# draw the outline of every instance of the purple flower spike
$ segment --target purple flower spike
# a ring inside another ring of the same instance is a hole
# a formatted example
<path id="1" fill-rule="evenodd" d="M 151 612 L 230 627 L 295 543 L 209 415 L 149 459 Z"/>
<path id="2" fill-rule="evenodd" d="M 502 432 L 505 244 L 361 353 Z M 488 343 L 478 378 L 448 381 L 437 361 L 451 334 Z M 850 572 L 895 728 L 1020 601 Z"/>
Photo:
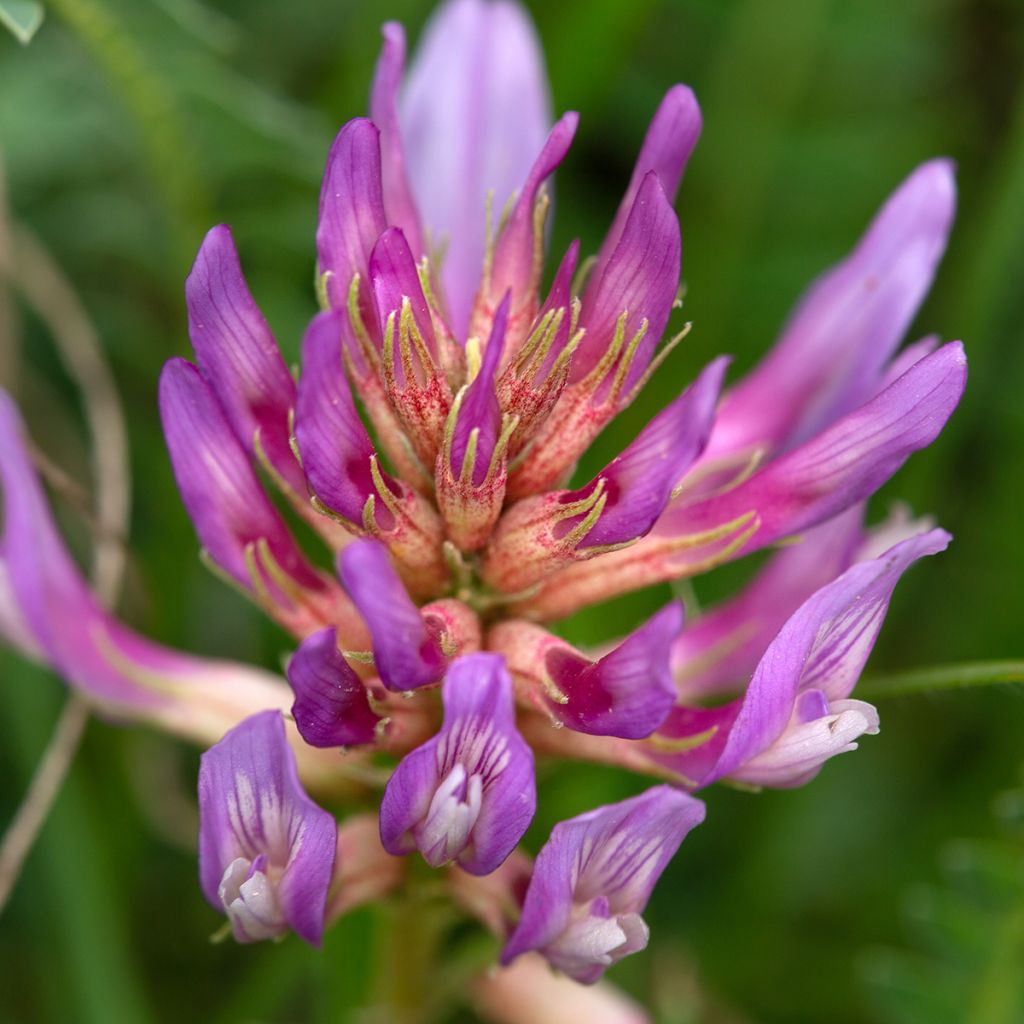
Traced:
<path id="1" fill-rule="evenodd" d="M 643 326 L 644 333 L 633 354 L 620 392 L 627 397 L 642 377 L 667 324 L 677 294 L 681 264 L 681 239 L 678 221 L 657 173 L 652 170 L 643 179 L 617 245 L 599 276 L 587 290 L 580 320 L 586 333 L 574 356 L 570 374 L 570 382 L 581 381 L 601 363 L 616 335 L 620 318 L 625 312 L 623 350 L 615 359 L 627 358 L 625 351 Z"/>
<path id="2" fill-rule="evenodd" d="M 315 747 L 339 747 L 371 743 L 376 739 L 376 729 L 380 720 L 371 708 L 366 687 L 338 650 L 336 629 L 329 627 L 306 638 L 289 661 L 286 674 L 296 698 L 291 711 L 299 732 L 306 742 Z"/>
<path id="3" fill-rule="evenodd" d="M 231 231 L 225 224 L 212 229 L 205 238 L 186 283 L 189 330 L 198 365 L 221 406 L 241 446 L 254 452 L 256 438 L 272 469 L 295 494 L 305 495 L 305 480 L 289 444 L 289 416 L 295 400 L 295 384 L 280 355 L 275 339 L 246 285 Z"/>
<path id="4" fill-rule="evenodd" d="M 427 862 L 436 868 L 453 860 L 471 874 L 486 875 L 498 868 L 517 845 L 533 817 L 537 805 L 532 751 L 516 730 L 511 680 L 499 655 L 475 653 L 455 660 L 443 683 L 444 723 L 438 735 L 406 756 L 390 778 L 381 803 L 381 840 L 387 851 L 398 856 L 419 849 Z"/>
<path id="5" fill-rule="evenodd" d="M 473 301 L 478 288 L 485 247 L 485 203 L 490 192 L 498 212 L 525 179 L 544 142 L 551 120 L 543 57 L 530 18 L 519 4 L 502 0 L 452 0 L 434 13 L 420 40 L 401 101 L 399 115 L 411 186 L 434 249 L 446 244 L 442 275 L 451 326 L 459 338 L 466 338 Z"/>
<path id="6" fill-rule="evenodd" d="M 608 498 L 596 523 L 583 539 L 587 547 L 621 544 L 643 536 L 651 529 L 667 505 L 674 489 L 685 473 L 702 452 L 711 432 L 715 409 L 723 377 L 729 361 L 727 357 L 719 357 L 707 366 L 689 389 L 652 419 L 632 444 L 603 470 L 591 485 L 563 496 L 562 503 L 579 502 L 603 485 Z M 585 517 L 579 516 L 565 521 L 559 528 L 570 529 Z"/>
<path id="7" fill-rule="evenodd" d="M 665 719 L 677 698 L 669 661 L 672 641 L 679 635 L 683 622 L 683 608 L 673 601 L 597 662 L 589 662 L 564 650 L 554 649 L 546 657 L 544 666 L 553 684 L 566 698 L 565 704 L 550 700 L 551 712 L 567 727 L 589 734 L 638 739 L 651 735 Z"/>
<path id="8" fill-rule="evenodd" d="M 286 742 L 283 718 L 278 711 L 266 711 L 245 720 L 202 756 L 199 777 L 200 832 L 199 841 L 200 878 L 205 897 L 217 909 L 227 914 L 236 941 L 247 943 L 281 936 L 291 929 L 311 945 L 321 944 L 326 904 L 336 856 L 337 827 L 333 816 L 316 805 L 306 794 L 299 780 L 294 754 Z"/>
<path id="9" fill-rule="evenodd" d="M 755 785 L 782 787 L 799 786 L 815 776 L 827 758 L 855 749 L 858 736 L 878 732 L 878 716 L 871 704 L 849 699 L 881 628 L 894 588 L 905 570 L 918 559 L 944 550 L 951 538 L 944 530 L 932 530 L 898 543 L 879 558 L 857 563 L 831 583 L 817 591 L 789 618 L 760 660 L 745 695 L 728 705 L 710 710 L 675 708 L 659 734 L 670 740 L 705 739 L 682 754 L 654 754 L 655 759 L 680 773 L 694 784 L 705 785 L 725 777 Z"/>
<path id="10" fill-rule="evenodd" d="M 298 586 L 320 591 L 324 584 L 304 558 L 265 492 L 253 468 L 210 389 L 197 368 L 183 359 L 177 358 L 167 362 L 160 377 L 159 400 L 163 428 L 177 484 L 200 541 L 215 563 L 250 591 L 254 586 L 249 547 L 264 541 L 272 559 Z"/>
<path id="11" fill-rule="evenodd" d="M 404 29 L 400 23 L 388 22 L 382 26 L 383 45 L 372 86 L 369 115 L 380 131 L 383 196 L 388 223 L 399 227 L 403 232 L 416 259 L 426 254 L 422 239 L 419 216 L 406 175 L 403 147 L 398 118 L 398 95 L 404 68 L 406 47 Z"/>
<path id="12" fill-rule="evenodd" d="M 641 915 L 657 881 L 687 834 L 705 819 L 704 803 L 668 786 L 657 786 L 634 798 L 599 808 L 556 825 L 547 843 L 538 854 L 519 923 L 502 952 L 501 962 L 506 965 L 518 956 L 534 949 L 543 954 L 551 965 L 583 984 L 595 984 L 611 964 L 647 946 L 649 930 Z"/>
<path id="13" fill-rule="evenodd" d="M 594 282 L 613 252 L 620 238 L 642 183 L 649 172 L 655 172 L 670 202 L 674 201 L 685 167 L 700 135 L 702 124 L 700 110 L 693 92 L 686 86 L 678 84 L 668 90 L 650 124 L 628 186 L 613 223 L 602 245 L 595 268 Z"/>
<path id="14" fill-rule="evenodd" d="M 316 240 L 320 273 L 329 275 L 326 286 L 330 308 L 345 310 L 348 306 L 350 286 L 357 272 L 361 277 L 360 310 L 367 329 L 375 332 L 367 275 L 370 254 L 377 239 L 387 226 L 382 185 L 380 132 L 370 120 L 358 118 L 347 123 L 340 131 L 329 153 L 322 186 Z"/>
<path id="15" fill-rule="evenodd" d="M 952 342 L 924 358 L 872 400 L 842 418 L 812 440 L 777 459 L 735 489 L 689 508 L 669 509 L 654 532 L 693 532 L 731 521 L 754 509 L 760 520 L 760 528 L 735 554 L 750 552 L 830 518 L 871 495 L 898 470 L 913 452 L 925 447 L 935 439 L 958 404 L 966 383 L 967 367 L 961 343 Z"/>
<path id="16" fill-rule="evenodd" d="M 802 441 L 872 396 L 889 361 L 930 287 L 946 245 L 955 207 L 954 168 L 949 160 L 934 160 L 919 167 L 886 202 L 853 252 L 845 260 L 818 279 L 801 300 L 783 334 L 766 359 L 724 398 L 709 453 L 725 453 L 754 445 L 783 450 Z"/>
<path id="17" fill-rule="evenodd" d="M 343 585 L 366 622 L 372 637 L 375 666 L 384 686 L 393 691 L 407 691 L 440 680 L 449 661 L 441 649 L 439 637 L 429 627 L 408 594 L 392 564 L 386 548 L 374 540 L 352 542 L 339 556 L 339 571 Z"/>

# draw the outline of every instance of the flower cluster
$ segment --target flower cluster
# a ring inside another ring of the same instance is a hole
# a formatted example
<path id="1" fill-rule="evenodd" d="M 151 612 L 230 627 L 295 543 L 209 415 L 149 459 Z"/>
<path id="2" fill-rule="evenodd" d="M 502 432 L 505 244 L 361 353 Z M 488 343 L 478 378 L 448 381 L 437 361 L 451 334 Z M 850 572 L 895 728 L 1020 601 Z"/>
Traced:
<path id="1" fill-rule="evenodd" d="M 541 57 L 525 13 L 507 0 L 452 0 L 435 15 L 407 74 L 402 28 L 387 24 L 368 113 L 343 126 L 327 157 L 316 240 L 321 308 L 303 339 L 301 374 L 294 378 L 246 285 L 229 228 L 211 230 L 185 286 L 195 363 L 173 359 L 160 377 L 160 410 L 176 479 L 208 561 L 296 638 L 287 673 L 291 696 L 270 676 L 165 652 L 131 633 L 99 608 L 61 548 L 9 403 L 0 404 L 4 501 L 0 625 L 25 651 L 45 658 L 106 707 L 203 740 L 224 737 L 204 755 L 200 778 L 202 888 L 241 942 L 295 932 L 312 943 L 345 908 L 401 885 L 401 856 L 415 853 L 445 873 L 456 896 L 502 935 L 504 964 L 532 950 L 583 984 L 649 940 L 642 913 L 659 875 L 705 810 L 691 792 L 719 780 L 773 787 L 797 786 L 879 724 L 875 708 L 851 696 L 901 574 L 917 559 L 943 550 L 949 535 L 899 514 L 874 530 L 863 527 L 865 500 L 940 432 L 962 394 L 967 371 L 961 345 L 928 338 L 897 351 L 941 259 L 954 208 L 952 167 L 941 159 L 920 166 L 888 200 L 852 253 L 813 284 L 764 362 L 722 394 L 727 360 L 715 359 L 588 483 L 569 484 L 579 456 L 643 387 L 684 333 L 668 328 L 678 301 L 682 239 L 672 203 L 702 126 L 695 98 L 683 85 L 670 89 L 652 119 L 620 207 L 595 259 L 580 266 L 577 242 L 564 252 L 546 288 L 544 253 L 551 178 L 572 144 L 577 114 L 551 122 Z M 697 573 L 786 540 L 740 595 L 686 623 L 677 601 L 601 652 L 578 651 L 545 625 L 601 600 Z M 653 789 L 558 824 L 532 864 L 517 848 L 536 811 L 535 758 L 553 756 L 607 762 L 651 777 Z M 395 764 L 379 803 L 379 831 L 364 814 L 338 824 L 305 793 L 339 784 L 339 748 L 349 764 L 379 753 Z M 289 517 L 312 526 L 336 563 L 332 573 L 299 548 Z"/>

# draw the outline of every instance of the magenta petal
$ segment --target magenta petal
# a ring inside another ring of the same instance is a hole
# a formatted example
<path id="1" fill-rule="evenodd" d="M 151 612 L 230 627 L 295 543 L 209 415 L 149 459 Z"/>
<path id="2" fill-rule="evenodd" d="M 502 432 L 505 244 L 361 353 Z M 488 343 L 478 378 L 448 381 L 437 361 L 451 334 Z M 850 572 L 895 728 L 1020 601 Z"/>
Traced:
<path id="1" fill-rule="evenodd" d="M 444 723 L 438 735 L 405 757 L 396 769 L 385 790 L 380 812 L 382 844 L 396 856 L 418 848 L 433 867 L 455 860 L 470 874 L 487 875 L 502 864 L 518 843 L 536 812 L 533 752 L 516 730 L 512 683 L 500 655 L 474 654 L 458 658 L 449 669 L 443 685 Z"/>
<path id="2" fill-rule="evenodd" d="M 452 434 L 450 468 L 454 478 L 459 479 L 472 431 L 476 429 L 478 434 L 471 481 L 474 486 L 481 486 L 486 477 L 502 425 L 502 412 L 495 388 L 495 378 L 502 356 L 509 313 L 510 295 L 506 293 L 495 314 L 490 336 L 484 351 L 479 371 L 467 388 L 459 407 Z"/>
<path id="3" fill-rule="evenodd" d="M 682 629 L 683 611 L 679 602 L 671 602 L 596 663 L 587 662 L 563 648 L 553 648 L 547 655 L 544 666 L 551 679 L 566 699 L 565 703 L 548 702 L 553 715 L 567 727 L 584 733 L 634 739 L 647 737 L 661 725 L 678 697 L 669 662 L 672 642 Z"/>
<path id="4" fill-rule="evenodd" d="M 205 238 L 186 282 L 189 330 L 198 365 L 221 406 L 240 444 L 251 452 L 254 448 L 254 436 L 259 435 L 259 444 L 272 467 L 295 493 L 304 494 L 304 477 L 289 445 L 289 417 L 295 401 L 295 384 L 280 355 L 275 339 L 246 285 L 230 229 L 223 224 L 210 230 Z"/>
<path id="5" fill-rule="evenodd" d="M 379 718 L 371 709 L 366 687 L 338 650 L 336 632 L 332 626 L 306 637 L 292 656 L 287 667 L 287 678 L 295 694 L 292 714 L 301 737 L 313 747 L 340 747 L 374 742 Z"/>
<path id="6" fill-rule="evenodd" d="M 685 167 L 700 135 L 702 124 L 700 110 L 693 92 L 686 86 L 678 84 L 668 90 L 650 124 L 639 154 L 628 186 L 613 223 L 602 245 L 595 270 L 599 270 L 611 256 L 622 234 L 637 194 L 647 174 L 652 171 L 656 173 L 668 199 L 673 202 Z"/>
<path id="7" fill-rule="evenodd" d="M 403 147 L 398 117 L 398 95 L 404 68 L 405 54 L 405 38 L 403 26 L 396 22 L 388 22 L 381 27 L 384 43 L 378 62 L 371 92 L 370 115 L 380 132 L 383 196 L 387 222 L 402 229 L 416 259 L 426 254 L 417 210 L 406 175 Z"/>
<path id="8" fill-rule="evenodd" d="M 370 277 L 382 335 L 390 313 L 400 314 L 404 299 L 408 299 L 417 326 L 432 354 L 436 356 L 437 348 L 430 311 L 425 299 L 413 254 L 402 231 L 396 228 L 388 228 L 375 243 L 369 262 Z M 396 355 L 396 367 L 400 368 L 400 362 Z"/>
<path id="9" fill-rule="evenodd" d="M 626 379 L 624 393 L 628 393 L 642 376 L 665 329 L 678 291 L 681 262 L 681 239 L 678 221 L 656 172 L 649 171 L 640 186 L 616 248 L 598 277 L 586 292 L 580 322 L 586 333 L 572 360 L 571 381 L 581 380 L 599 362 L 613 337 L 619 316 L 626 311 L 626 343 L 632 338 L 646 321 L 646 332 L 638 347 Z"/>
<path id="10" fill-rule="evenodd" d="M 767 749 L 783 733 L 792 715 L 798 692 L 817 688 L 831 701 L 844 700 L 851 693 L 877 638 L 893 591 L 903 572 L 917 559 L 940 552 L 949 544 L 950 536 L 942 530 L 933 530 L 901 543 L 877 559 L 859 563 L 806 601 L 783 628 L 762 657 L 744 698 L 743 707 L 729 735 L 729 741 L 708 781 L 734 773 L 746 762 Z"/>
<path id="11" fill-rule="evenodd" d="M 647 927 L 641 916 L 656 882 L 688 833 L 705 819 L 704 803 L 668 786 L 655 786 L 639 796 L 599 808 L 556 825 L 537 858 L 519 922 L 500 956 L 504 965 L 531 949 L 541 952 L 553 966 L 586 985 L 596 982 L 611 964 L 647 945 Z"/>
<path id="12" fill-rule="evenodd" d="M 671 667 L 686 696 L 703 695 L 733 688 L 750 677 L 761 655 L 790 615 L 812 594 L 850 566 L 864 537 L 862 506 L 855 506 L 836 518 L 812 529 L 799 541 L 776 552 L 758 574 L 736 597 L 688 622 L 687 627 L 673 643 Z"/>
<path id="13" fill-rule="evenodd" d="M 392 691 L 405 691 L 438 681 L 444 673 L 447 662 L 436 637 L 429 631 L 418 609 L 409 596 L 392 564 L 386 547 L 373 540 L 361 540 L 348 545 L 339 556 L 339 571 L 343 585 L 365 621 L 371 633 L 375 666 L 383 684 Z"/>
<path id="14" fill-rule="evenodd" d="M 191 657 L 147 641 L 104 612 L 67 553 L 24 444 L 20 420 L 10 398 L 0 390 L 0 482 L 3 492 L 3 530 L 0 536 L 0 578 L 5 584 L 3 616 L 0 621 L 5 637 L 29 655 L 47 661 L 70 683 L 111 713 L 152 721 L 178 734 L 206 740 L 223 732 L 224 725 L 257 708 L 279 706 L 287 692 L 279 682 L 257 668 Z"/>
<path id="15" fill-rule="evenodd" d="M 368 119 L 356 118 L 343 126 L 331 147 L 322 184 L 316 240 L 320 273 L 329 275 L 327 291 L 332 309 L 346 309 L 352 279 L 358 272 L 364 281 L 361 296 L 364 317 L 369 320 L 367 275 L 369 259 L 374 243 L 387 226 L 383 198 L 380 141 L 378 128 Z"/>
<path id="16" fill-rule="evenodd" d="M 525 179 L 550 126 L 550 108 L 542 52 L 528 15 L 522 7 L 507 0 L 452 0 L 440 8 L 428 22 L 411 65 L 399 112 L 410 183 L 433 248 L 446 247 L 442 275 L 451 326 L 459 338 L 466 337 L 472 305 L 479 283 L 485 243 L 485 202 L 490 191 L 498 212 Z"/>
<path id="17" fill-rule="evenodd" d="M 951 538 L 943 530 L 931 530 L 899 543 L 879 557 L 856 564 L 808 598 L 782 627 L 762 655 L 744 696 L 727 705 L 715 709 L 675 708 L 659 733 L 667 739 L 704 738 L 705 742 L 679 754 L 655 754 L 654 758 L 697 784 L 705 785 L 726 776 L 756 785 L 793 786 L 808 780 L 828 757 L 855 748 L 854 740 L 863 733 L 877 731 L 877 715 L 869 705 L 848 699 L 873 648 L 895 586 L 906 569 L 917 559 L 943 551 Z"/>
<path id="18" fill-rule="evenodd" d="M 799 443 L 872 396 L 885 366 L 899 344 L 930 287 L 945 247 L 955 208 L 955 186 L 951 162 L 936 159 L 919 167 L 886 202 L 853 252 L 814 283 L 799 304 L 781 338 L 763 362 L 725 397 L 709 450 L 718 453 L 760 444 L 777 450 Z"/>
<path id="19" fill-rule="evenodd" d="M 810 441 L 774 461 L 733 490 L 692 507 L 670 508 L 657 526 L 658 534 L 694 532 L 733 520 L 753 509 L 760 518 L 761 526 L 740 552 L 754 550 L 828 519 L 871 495 L 902 466 L 911 453 L 927 446 L 937 437 L 958 403 L 966 383 L 967 366 L 961 343 L 953 341 L 920 361 L 875 398 L 844 417 Z"/>
<path id="20" fill-rule="evenodd" d="M 249 942 L 284 934 L 289 928 L 313 945 L 321 944 L 327 897 L 334 870 L 337 828 L 333 816 L 316 805 L 306 794 L 299 780 L 294 756 L 287 742 L 281 713 L 267 710 L 245 720 L 202 756 L 199 779 L 200 828 L 199 847 L 200 877 L 205 896 L 214 907 L 228 915 L 237 941 Z"/>
<path id="21" fill-rule="evenodd" d="M 252 466 L 206 382 L 196 367 L 182 359 L 172 359 L 165 365 L 160 378 L 159 403 L 164 432 L 179 490 L 200 541 L 213 560 L 248 590 L 253 585 L 246 559 L 246 547 L 264 539 L 277 562 L 298 584 L 318 590 L 322 584 L 297 547 L 281 517 L 270 502 Z"/>
<path id="22" fill-rule="evenodd" d="M 303 366 L 298 388 L 294 429 L 306 476 L 314 493 L 328 507 L 352 523 L 361 525 L 365 503 L 376 491 L 371 472 L 371 459 L 375 454 L 372 442 L 356 409 L 342 361 L 342 314 L 322 313 L 313 320 L 303 341 L 302 356 Z"/>
<path id="23" fill-rule="evenodd" d="M 496 246 L 491 270 L 490 291 L 493 296 L 502 295 L 511 289 L 516 306 L 525 295 L 533 275 L 536 249 L 534 237 L 534 209 L 541 186 L 563 161 L 571 145 L 578 125 L 579 115 L 569 111 L 554 125 L 521 190 L 514 208 Z"/>
<path id="24" fill-rule="evenodd" d="M 710 434 L 717 400 L 728 359 L 721 356 L 707 366 L 689 389 L 652 419 L 632 444 L 600 473 L 598 479 L 606 481 L 608 501 L 596 523 L 585 536 L 583 543 L 587 547 L 622 543 L 645 535 L 654 525 L 668 504 L 673 491 L 685 473 L 702 452 Z M 594 490 L 596 482 L 578 491 L 569 493 L 562 500 L 566 503 L 579 500 Z M 562 527 L 566 532 L 580 517 L 565 520 Z"/>

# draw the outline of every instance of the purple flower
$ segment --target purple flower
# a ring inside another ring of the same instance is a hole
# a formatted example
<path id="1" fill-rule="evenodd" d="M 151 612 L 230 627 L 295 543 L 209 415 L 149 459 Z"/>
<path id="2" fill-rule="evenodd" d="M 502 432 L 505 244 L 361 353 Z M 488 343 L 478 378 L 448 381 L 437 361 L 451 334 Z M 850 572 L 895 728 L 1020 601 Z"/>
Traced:
<path id="1" fill-rule="evenodd" d="M 646 947 L 650 931 L 641 916 L 656 883 L 688 832 L 704 820 L 704 803 L 668 786 L 657 786 L 636 797 L 591 811 L 556 825 L 547 843 L 539 852 L 520 921 L 501 954 L 503 965 L 531 949 L 540 951 L 554 967 L 585 984 L 594 984 L 613 963 Z"/>
<path id="2" fill-rule="evenodd" d="M 228 916 L 233 934 L 240 943 L 279 937 L 291 929 L 313 946 L 321 943 L 328 892 L 334 872 L 338 828 L 332 815 L 318 807 L 301 788 L 294 756 L 286 741 L 281 713 L 269 710 L 248 718 L 202 756 L 199 780 L 200 828 L 199 846 L 200 876 L 206 900 Z"/>
<path id="3" fill-rule="evenodd" d="M 962 346 L 929 336 L 896 353 L 943 252 L 955 202 L 951 165 L 942 159 L 920 166 L 886 204 L 852 254 L 813 285 L 766 360 L 719 401 L 728 358 L 717 358 L 586 485 L 569 483 L 587 446 L 633 400 L 682 336 L 669 327 L 678 300 L 683 238 L 672 203 L 702 126 L 696 101 L 685 85 L 672 86 L 654 115 L 616 215 L 580 287 L 580 242 L 567 246 L 546 297 L 542 294 L 551 180 L 572 144 L 579 116 L 569 112 L 552 126 L 541 55 L 528 17 L 512 0 L 449 0 L 431 20 L 406 76 L 403 29 L 385 24 L 368 113 L 343 125 L 327 157 L 316 232 L 320 312 L 307 328 L 296 382 L 246 284 L 228 227 L 207 234 L 185 288 L 197 365 L 171 359 L 160 378 L 160 413 L 181 496 L 210 561 L 298 639 L 287 680 L 171 653 L 136 636 L 101 608 L 62 547 L 7 399 L 0 397 L 0 476 L 5 504 L 0 549 L 0 632 L 29 655 L 52 663 L 103 709 L 207 741 L 231 729 L 201 762 L 201 883 L 242 942 L 295 931 L 312 943 L 343 910 L 393 889 L 415 849 L 434 867 L 455 862 L 444 883 L 496 932 L 512 931 L 502 957 L 527 976 L 540 957 L 585 984 L 648 941 L 642 914 L 658 876 L 705 808 L 668 785 L 558 824 L 538 856 L 518 923 L 506 929 L 508 910 L 520 904 L 530 860 L 518 846 L 535 812 L 534 750 L 626 767 L 695 788 L 723 779 L 763 786 L 797 786 L 879 724 L 875 709 L 851 696 L 901 573 L 916 559 L 946 547 L 946 533 L 899 521 L 865 532 L 864 503 L 916 452 L 938 437 L 967 381 Z M 674 601 L 619 642 L 580 651 L 539 624 L 643 586 L 695 575 L 748 553 L 785 542 L 741 593 L 682 627 L 682 606 Z M 368 780 L 398 758 L 380 805 L 379 834 L 368 838 L 368 814 L 347 817 L 344 832 L 302 792 L 289 734 L 305 777 L 345 793 L 356 769 Z M 288 525 L 295 513 L 314 528 L 308 553 Z"/>
<path id="4" fill-rule="evenodd" d="M 705 785 L 725 777 L 755 785 L 782 787 L 799 785 L 812 778 L 830 756 L 855 749 L 858 736 L 878 732 L 878 717 L 873 706 L 849 697 L 877 638 L 893 591 L 903 572 L 918 558 L 944 551 L 951 537 L 942 530 L 932 530 L 902 541 L 881 556 L 854 565 L 803 603 L 767 647 L 742 698 L 712 709 L 676 707 L 658 733 L 665 741 L 656 749 L 667 750 L 676 742 L 681 752 L 651 755 L 695 785 Z"/>
<path id="5" fill-rule="evenodd" d="M 536 801 L 532 752 L 515 728 L 512 685 L 502 658 L 487 653 L 462 657 L 451 665 L 443 683 L 444 723 L 438 735 L 405 757 L 389 780 L 381 805 L 381 839 L 387 851 L 400 856 L 418 848 L 427 862 L 436 867 L 454 860 L 471 874 L 489 874 L 509 856 L 534 816 Z"/>

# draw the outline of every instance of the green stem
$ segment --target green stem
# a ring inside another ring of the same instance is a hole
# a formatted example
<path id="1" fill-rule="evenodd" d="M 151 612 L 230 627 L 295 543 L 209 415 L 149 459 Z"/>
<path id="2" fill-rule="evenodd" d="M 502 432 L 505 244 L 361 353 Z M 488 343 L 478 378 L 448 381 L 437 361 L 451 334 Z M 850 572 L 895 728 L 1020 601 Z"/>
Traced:
<path id="1" fill-rule="evenodd" d="M 857 686 L 856 697 L 871 700 L 930 693 L 947 690 L 963 689 L 1011 683 L 1024 683 L 1024 661 L 992 661 L 938 666 L 895 673 L 871 676 Z"/>
<path id="2" fill-rule="evenodd" d="M 377 908 L 378 916 L 376 959 L 376 975 L 373 988 L 373 1006 L 387 1024 L 431 1024 L 437 1010 L 439 956 L 443 939 L 451 923 L 450 910 L 436 901 L 411 895 L 407 898 Z"/>

